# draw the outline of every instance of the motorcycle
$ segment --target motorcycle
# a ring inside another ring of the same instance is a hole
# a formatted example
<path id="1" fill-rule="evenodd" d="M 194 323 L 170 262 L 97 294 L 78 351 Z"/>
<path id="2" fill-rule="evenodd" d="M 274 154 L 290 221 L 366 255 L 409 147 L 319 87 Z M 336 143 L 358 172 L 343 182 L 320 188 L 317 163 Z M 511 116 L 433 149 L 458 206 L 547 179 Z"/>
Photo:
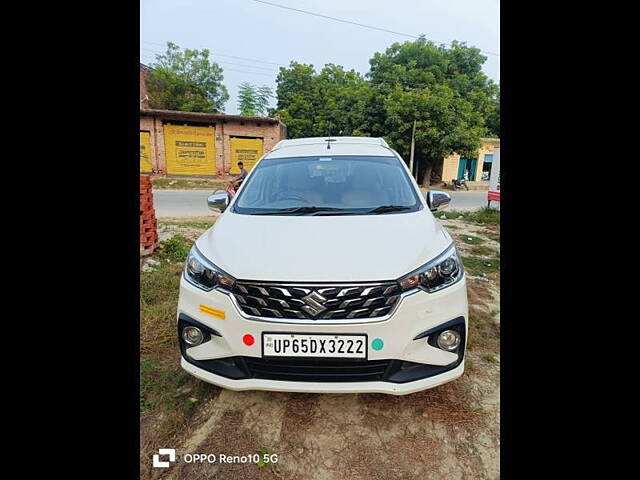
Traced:
<path id="1" fill-rule="evenodd" d="M 463 188 L 468 191 L 469 189 L 464 179 L 452 179 L 452 185 L 455 191 L 456 190 L 460 190 Z"/>

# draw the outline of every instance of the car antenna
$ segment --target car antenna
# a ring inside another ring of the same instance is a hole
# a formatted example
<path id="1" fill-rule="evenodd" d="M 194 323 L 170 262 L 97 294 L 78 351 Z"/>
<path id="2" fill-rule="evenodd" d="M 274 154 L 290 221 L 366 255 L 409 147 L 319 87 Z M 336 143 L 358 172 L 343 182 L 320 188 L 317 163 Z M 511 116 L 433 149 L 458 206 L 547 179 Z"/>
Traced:
<path id="1" fill-rule="evenodd" d="M 330 136 L 330 131 L 328 137 L 325 141 L 327 141 L 327 148 L 329 151 L 330 147 L 330 142 L 336 141 L 335 139 L 331 139 Z"/>

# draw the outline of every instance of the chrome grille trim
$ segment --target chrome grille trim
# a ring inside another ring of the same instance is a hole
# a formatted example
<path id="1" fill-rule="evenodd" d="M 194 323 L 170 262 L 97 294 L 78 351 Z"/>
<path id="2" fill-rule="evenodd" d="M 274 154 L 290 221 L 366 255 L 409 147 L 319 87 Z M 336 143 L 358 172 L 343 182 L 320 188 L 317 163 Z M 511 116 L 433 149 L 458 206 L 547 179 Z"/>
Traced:
<path id="1" fill-rule="evenodd" d="M 241 316 L 250 320 L 265 322 L 305 324 L 346 324 L 380 322 L 388 320 L 395 312 L 404 297 L 416 293 L 416 289 L 401 293 L 395 282 L 387 281 L 381 282 L 343 283 L 268 282 L 237 280 L 230 297 Z M 311 298 L 317 298 L 315 292 L 327 300 L 319 302 L 326 308 L 304 308 L 314 304 L 303 301 L 304 297 L 311 294 Z M 259 298 L 264 291 L 268 295 L 263 298 Z M 246 302 L 252 296 L 254 300 Z M 271 295 L 276 295 L 281 298 L 275 298 Z"/>

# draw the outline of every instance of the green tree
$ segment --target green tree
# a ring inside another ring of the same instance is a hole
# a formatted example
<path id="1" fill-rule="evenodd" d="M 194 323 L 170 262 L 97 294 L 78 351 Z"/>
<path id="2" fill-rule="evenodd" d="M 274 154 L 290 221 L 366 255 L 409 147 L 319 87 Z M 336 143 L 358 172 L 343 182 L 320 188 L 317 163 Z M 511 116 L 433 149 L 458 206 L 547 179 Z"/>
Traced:
<path id="1" fill-rule="evenodd" d="M 346 71 L 340 66 L 328 64 L 318 73 L 313 66 L 292 62 L 288 68 L 281 67 L 276 81 L 277 107 L 274 111 L 287 126 L 289 138 L 316 136 L 360 134 L 358 129 L 363 123 L 362 117 L 368 85 L 365 79 L 355 70 Z"/>
<path id="2" fill-rule="evenodd" d="M 238 109 L 243 116 L 266 116 L 268 113 L 270 100 L 274 96 L 271 88 L 267 86 L 258 87 L 248 82 L 244 82 L 239 86 L 238 101 Z"/>
<path id="3" fill-rule="evenodd" d="M 197 112 L 223 112 L 225 103 L 229 97 L 227 90 L 223 83 L 223 70 L 218 64 L 209 61 L 209 49 L 195 50 L 186 49 L 183 53 L 178 45 L 168 42 L 166 53 L 156 56 L 155 62 L 151 64 L 152 71 L 146 82 L 149 93 L 149 100 L 151 108 Z"/>
<path id="4" fill-rule="evenodd" d="M 498 86 L 494 97 L 492 100 L 492 106 L 491 110 L 487 116 L 486 120 L 486 124 L 488 131 L 488 136 L 500 138 L 500 95 L 499 86 Z"/>
<path id="5" fill-rule="evenodd" d="M 440 169 L 443 158 L 454 152 L 464 156 L 474 155 L 481 143 L 481 137 L 488 135 L 499 135 L 499 87 L 482 72 L 481 67 L 486 59 L 479 50 L 454 41 L 449 49 L 421 38 L 413 42 L 394 43 L 383 53 L 375 53 L 370 62 L 370 70 L 365 79 L 355 71 L 345 71 L 342 67 L 328 64 L 318 73 L 313 66 L 292 62 L 288 68 L 281 67 L 276 81 L 277 107 L 275 111 L 287 126 L 290 137 L 324 136 L 329 134 L 382 136 L 408 161 L 413 123 L 416 122 L 416 177 L 429 185 L 433 168 Z"/>
<path id="6" fill-rule="evenodd" d="M 315 79 L 316 73 L 312 65 L 307 65 L 291 62 L 289 68 L 281 67 L 276 80 L 277 107 L 275 112 L 286 125 L 289 138 L 309 137 L 314 135 L 314 121 L 315 107 L 319 102 L 319 95 L 315 87 Z"/>
<path id="7" fill-rule="evenodd" d="M 371 68 L 368 74 L 372 91 L 367 101 L 364 117 L 367 124 L 361 129 L 375 136 L 384 136 L 395 149 L 405 158 L 409 157 L 413 122 L 416 121 L 415 156 L 418 167 L 417 177 L 425 185 L 429 185 L 433 168 L 441 166 L 443 158 L 455 152 L 463 156 L 474 156 L 481 143 L 481 137 L 490 133 L 486 119 L 496 112 L 496 99 L 500 97 L 497 85 L 482 72 L 481 68 L 486 58 L 476 49 L 454 41 L 449 49 L 421 38 L 413 42 L 395 43 L 383 53 L 375 53 L 370 62 Z"/>

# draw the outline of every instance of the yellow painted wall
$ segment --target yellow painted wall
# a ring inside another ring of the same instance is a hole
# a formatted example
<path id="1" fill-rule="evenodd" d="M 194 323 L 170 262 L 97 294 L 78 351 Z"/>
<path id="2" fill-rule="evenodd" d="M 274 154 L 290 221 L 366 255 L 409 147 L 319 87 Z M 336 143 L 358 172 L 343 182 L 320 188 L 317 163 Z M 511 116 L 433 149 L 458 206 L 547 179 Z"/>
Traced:
<path id="1" fill-rule="evenodd" d="M 476 172 L 476 177 L 475 181 L 482 181 L 482 171 L 484 162 L 484 158 L 485 154 L 493 154 L 495 149 L 500 146 L 499 142 L 485 142 L 479 150 L 478 155 L 477 165 Z"/>
<path id="2" fill-rule="evenodd" d="M 484 140 L 478 151 L 476 166 L 476 178 L 472 181 L 481 181 L 482 171 L 484 160 L 484 154 L 493 154 L 495 148 L 500 146 L 499 140 Z M 457 177 L 459 165 L 460 155 L 456 154 L 452 154 L 444 159 L 443 166 L 442 180 L 445 182 L 451 182 L 451 180 Z"/>
<path id="3" fill-rule="evenodd" d="M 261 138 L 240 138 L 230 137 L 231 153 L 231 163 L 230 174 L 239 174 L 240 170 L 237 165 L 238 161 L 242 161 L 246 170 L 251 171 L 256 162 L 263 156 L 263 142 Z"/>
<path id="4" fill-rule="evenodd" d="M 211 126 L 189 126 L 165 124 L 164 129 L 166 164 L 166 172 L 170 175 L 217 175 L 215 164 L 215 128 Z"/>
<path id="5" fill-rule="evenodd" d="M 443 166 L 442 181 L 449 183 L 455 178 L 457 178 L 457 175 L 459 164 L 460 155 L 454 154 L 449 156 L 444 159 Z"/>
<path id="6" fill-rule="evenodd" d="M 151 153 L 150 138 L 150 133 L 146 132 L 140 131 L 140 173 L 152 173 Z"/>

